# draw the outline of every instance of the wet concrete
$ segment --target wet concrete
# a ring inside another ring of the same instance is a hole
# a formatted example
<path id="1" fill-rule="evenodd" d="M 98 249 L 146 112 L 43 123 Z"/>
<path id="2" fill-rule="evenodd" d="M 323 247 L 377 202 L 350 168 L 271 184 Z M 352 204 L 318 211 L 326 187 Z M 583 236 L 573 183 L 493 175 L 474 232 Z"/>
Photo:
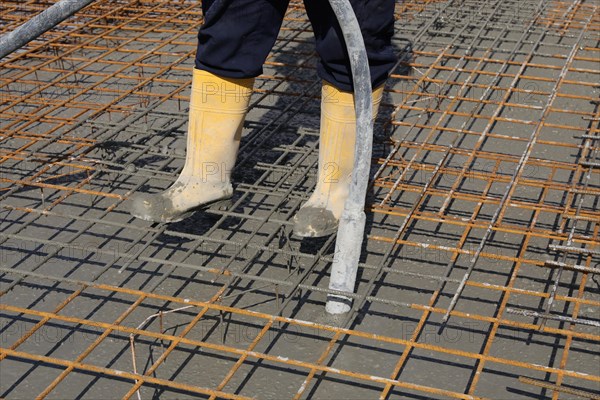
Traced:
<path id="1" fill-rule="evenodd" d="M 562 213 L 574 213 L 573 198 L 567 190 L 584 184 L 597 195 L 585 198 L 580 212 L 597 217 L 600 176 L 596 169 L 587 182 L 576 166 L 583 152 L 582 134 L 597 132 L 597 125 L 582 118 L 597 115 L 599 88 L 580 82 L 597 82 L 599 67 L 592 59 L 597 41 L 590 31 L 581 42 L 576 23 L 564 32 L 534 19 L 535 2 L 478 2 L 465 4 L 438 2 L 398 19 L 396 43 L 399 50 L 411 38 L 416 52 L 410 79 L 401 66 L 389 80 L 376 130 L 374 176 L 397 141 L 403 140 L 389 164 L 384 165 L 369 195 L 369 204 L 385 204 L 369 215 L 357 291 L 380 299 L 367 302 L 347 321 L 324 314 L 325 292 L 293 289 L 292 282 L 326 289 L 333 252 L 333 239 L 300 239 L 290 235 L 293 216 L 315 185 L 318 135 L 319 87 L 310 33 L 302 12 L 294 11 L 287 22 L 260 79 L 245 126 L 238 166 L 234 171 L 234 207 L 228 212 L 195 213 L 191 218 L 166 226 L 131 218 L 125 199 L 136 187 L 155 194 L 171 185 L 184 161 L 180 151 L 185 145 L 185 101 L 168 99 L 137 120 L 150 106 L 135 105 L 127 112 L 107 111 L 76 128 L 64 127 L 55 134 L 113 144 L 89 149 L 67 141 L 34 139 L 25 158 L 6 158 L 0 163 L 1 189 L 2 212 L 1 267 L 199 301 L 209 301 L 228 282 L 219 304 L 380 335 L 377 339 L 341 334 L 321 365 L 360 374 L 398 380 L 408 385 L 390 389 L 389 398 L 447 398 L 424 388 L 497 399 L 550 399 L 554 393 L 518 381 L 519 375 L 554 383 L 560 378 L 554 369 L 567 371 L 562 385 L 600 394 L 600 330 L 596 327 L 548 320 L 546 331 L 534 329 L 539 319 L 506 313 L 506 307 L 543 311 L 556 271 L 543 266 L 543 260 L 558 259 L 547 245 L 564 243 L 570 225 L 563 225 Z M 268 399 L 294 398 L 310 371 L 308 367 L 248 357 L 222 390 L 244 396 Z M 240 355 L 179 343 L 153 374 L 156 378 L 215 389 L 238 360 Z M 103 328 L 53 319 L 16 348 L 22 352 L 74 361 L 103 333 Z M 326 329 L 274 323 L 253 351 L 300 362 L 316 363 L 334 335 Z M 210 311 L 185 335 L 188 339 L 247 350 L 267 321 L 256 316 Z M 0 281 L 3 305 L 51 313 L 81 286 L 31 277 L 12 287 L 19 274 L 4 274 Z M 439 331 L 442 316 L 463 277 L 555 88 L 559 91 L 500 224 L 484 247 L 453 315 L 443 331 Z M 0 363 L 0 397 L 14 399 L 34 398 L 62 373 L 65 367 L 9 356 Z M 565 270 L 561 277 L 553 313 L 598 321 L 600 290 L 597 276 Z M 88 287 L 56 314 L 111 324 L 137 300 L 135 295 Z M 133 387 L 132 380 L 76 369 L 51 391 L 48 398 L 121 398 Z M 301 398 L 334 399 L 378 398 L 386 384 L 329 372 L 316 372 Z M 115 330 L 84 358 L 84 363 L 133 373 L 129 333 Z M 97 173 L 85 189 L 105 192 L 115 197 L 69 192 L 59 185 L 75 188 L 89 176 L 72 165 L 56 165 L 41 174 L 56 186 L 43 189 L 14 182 L 29 179 L 46 165 L 40 155 L 53 159 L 70 151 L 86 156 L 75 164 L 93 167 Z M 0 325 L 2 348 L 10 348 L 42 318 L 2 308 Z M 171 343 L 148 337 L 136 337 L 136 369 L 146 372 Z M 156 312 L 180 308 L 180 303 L 145 298 L 120 324 L 134 328 Z M 202 309 L 197 307 L 164 315 L 163 332 L 178 336 Z M 199 398 L 189 391 L 148 384 L 141 387 L 140 398 Z M 577 247 L 598 248 L 598 222 L 579 223 L 575 232 Z M 16 152 L 32 140 L 22 132 L 2 141 L 3 152 Z M 579 46 L 579 56 L 559 88 L 556 83 L 572 46 Z M 191 59 L 160 77 L 185 83 Z M 30 134 L 46 134 L 54 126 L 50 118 L 25 129 Z M 598 267 L 599 257 L 568 256 L 568 262 Z M 42 70 L 22 80 L 49 81 L 58 74 L 51 70 Z M 171 83 L 158 81 L 147 90 L 159 93 L 174 90 Z M 417 207 L 394 246 L 390 244 L 415 203 Z M 170 44 L 171 53 L 190 51 L 189 43 Z M 390 189 L 413 157 L 404 179 L 390 195 Z M 239 279 L 214 274 L 221 269 L 245 275 Z M 406 94 L 425 73 L 429 79 L 417 85 L 421 94 Z M 98 90 L 88 99 L 101 105 L 106 94 Z M 158 333 L 160 323 L 154 318 L 143 329 Z M 525 61 L 531 64 L 521 72 L 528 77 L 511 83 Z M 141 50 L 153 45 L 139 39 L 130 46 Z M 543 10 L 542 17 L 550 18 L 560 2 Z M 428 70 L 446 46 L 445 61 Z M 66 118 L 75 109 L 64 106 L 56 116 Z M 436 164 L 445 158 L 443 172 L 433 177 Z M 142 95 L 133 95 L 118 105 L 134 104 Z M 19 113 L 27 114 L 34 107 L 24 101 Z M 21 207 L 55 212 L 44 216 Z M 122 50 L 120 61 L 138 57 Z M 131 81 L 115 77 L 124 91 Z M 95 72 L 116 67 L 98 63 Z M 458 175 L 466 164 L 466 176 L 456 184 Z M 158 30 L 151 34 L 166 37 L 172 33 Z M 450 203 L 444 201 L 452 189 L 456 194 Z M 540 36 L 543 44 L 529 54 Z M 463 82 L 476 84 L 460 92 Z M 500 102 L 509 87 L 515 92 Z M 582 295 L 584 302 L 565 301 Z M 466 20 L 472 26 L 460 34 Z M 586 19 L 586 8 L 576 15 Z M 494 112 L 499 118 L 488 126 Z M 380 266 L 391 270 L 376 274 Z"/>

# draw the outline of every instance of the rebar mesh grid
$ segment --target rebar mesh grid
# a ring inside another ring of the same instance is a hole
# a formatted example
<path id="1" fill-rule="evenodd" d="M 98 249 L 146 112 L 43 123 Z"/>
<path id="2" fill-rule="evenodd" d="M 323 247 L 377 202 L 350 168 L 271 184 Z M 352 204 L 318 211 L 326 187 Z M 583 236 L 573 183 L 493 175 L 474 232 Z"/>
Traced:
<path id="1" fill-rule="evenodd" d="M 312 34 L 300 1 L 291 3 L 280 35 L 257 83 L 234 176 L 236 184 L 235 205 L 230 211 L 198 215 L 176 224 L 152 224 L 129 217 L 126 198 L 137 190 L 156 192 L 172 184 L 184 162 L 188 96 L 196 33 L 202 21 L 200 5 L 193 1 L 100 1 L 0 62 L 0 213 L 1 312 L 0 397 L 10 398 L 180 398 L 600 398 L 599 166 L 600 21 L 598 1 L 410 1 L 398 4 L 396 46 L 402 61 L 389 80 L 377 126 L 364 255 L 352 313 L 341 319 L 328 318 L 323 311 L 335 238 L 302 241 L 292 235 L 290 220 L 315 186 L 320 84 L 316 76 Z M 8 31 L 53 2 L 5 1 L 0 6 L 1 31 Z"/>

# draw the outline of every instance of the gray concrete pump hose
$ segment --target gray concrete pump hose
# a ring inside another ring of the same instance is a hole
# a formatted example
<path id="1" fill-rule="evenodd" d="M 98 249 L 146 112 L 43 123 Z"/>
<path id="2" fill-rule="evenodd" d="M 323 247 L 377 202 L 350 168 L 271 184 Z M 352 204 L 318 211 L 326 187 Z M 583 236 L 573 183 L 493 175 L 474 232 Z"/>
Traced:
<path id="1" fill-rule="evenodd" d="M 342 31 L 350 62 L 353 80 L 356 118 L 356 139 L 354 164 L 349 194 L 344 206 L 344 210 L 340 219 L 330 281 L 329 288 L 337 291 L 353 293 L 356 279 L 364 234 L 366 217 L 364 211 L 366 193 L 368 185 L 372 148 L 373 126 L 372 91 L 370 70 L 364 40 L 355 14 L 348 0 L 328 0 L 337 18 Z M 327 312 L 333 314 L 341 314 L 349 311 L 351 307 L 351 298 L 341 295 L 329 295 L 326 307 Z"/>
<path id="2" fill-rule="evenodd" d="M 96 0 L 61 0 L 12 31 L 5 34 L 0 37 L 0 60 L 35 39 L 47 31 L 53 28 L 88 5 Z"/>

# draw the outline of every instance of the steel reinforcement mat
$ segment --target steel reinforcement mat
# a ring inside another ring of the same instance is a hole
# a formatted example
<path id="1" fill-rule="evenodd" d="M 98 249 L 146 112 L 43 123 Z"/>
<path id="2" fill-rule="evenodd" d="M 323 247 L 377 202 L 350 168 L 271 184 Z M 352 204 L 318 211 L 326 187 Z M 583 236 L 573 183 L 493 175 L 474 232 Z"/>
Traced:
<path id="1" fill-rule="evenodd" d="M 137 190 L 156 192 L 172 184 L 184 162 L 188 99 L 196 33 L 203 18 L 197 1 L 100 0 L 0 62 L 0 398 L 325 398 L 522 398 L 527 399 L 600 398 L 600 127 L 600 1 L 479 0 L 398 2 L 395 44 L 401 60 L 388 82 L 376 128 L 372 178 L 367 204 L 368 224 L 353 311 L 342 319 L 325 316 L 324 307 L 335 239 L 301 240 L 291 235 L 291 218 L 315 187 L 320 93 L 312 35 L 301 1 L 292 1 L 278 40 L 255 87 L 236 169 L 234 206 L 231 210 L 198 214 L 177 224 L 153 224 L 130 217 L 126 199 Z M 5 0 L 0 5 L 0 32 L 9 31 L 55 2 Z"/>

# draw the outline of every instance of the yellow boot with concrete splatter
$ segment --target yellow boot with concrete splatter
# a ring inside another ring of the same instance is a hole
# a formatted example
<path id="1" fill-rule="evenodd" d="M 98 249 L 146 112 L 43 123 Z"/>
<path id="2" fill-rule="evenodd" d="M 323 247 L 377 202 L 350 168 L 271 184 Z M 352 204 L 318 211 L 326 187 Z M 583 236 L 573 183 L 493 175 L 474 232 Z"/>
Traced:
<path id="1" fill-rule="evenodd" d="M 176 222 L 188 217 L 198 210 L 209 208 L 227 209 L 233 193 L 230 177 L 236 160 L 244 119 L 247 112 L 254 82 L 254 78 L 244 79 L 235 79 L 223 78 L 202 70 L 194 69 L 191 93 L 187 139 L 186 159 L 184 167 L 175 183 L 165 191 L 157 194 L 135 194 L 131 200 L 130 211 L 134 217 L 156 222 Z"/>

